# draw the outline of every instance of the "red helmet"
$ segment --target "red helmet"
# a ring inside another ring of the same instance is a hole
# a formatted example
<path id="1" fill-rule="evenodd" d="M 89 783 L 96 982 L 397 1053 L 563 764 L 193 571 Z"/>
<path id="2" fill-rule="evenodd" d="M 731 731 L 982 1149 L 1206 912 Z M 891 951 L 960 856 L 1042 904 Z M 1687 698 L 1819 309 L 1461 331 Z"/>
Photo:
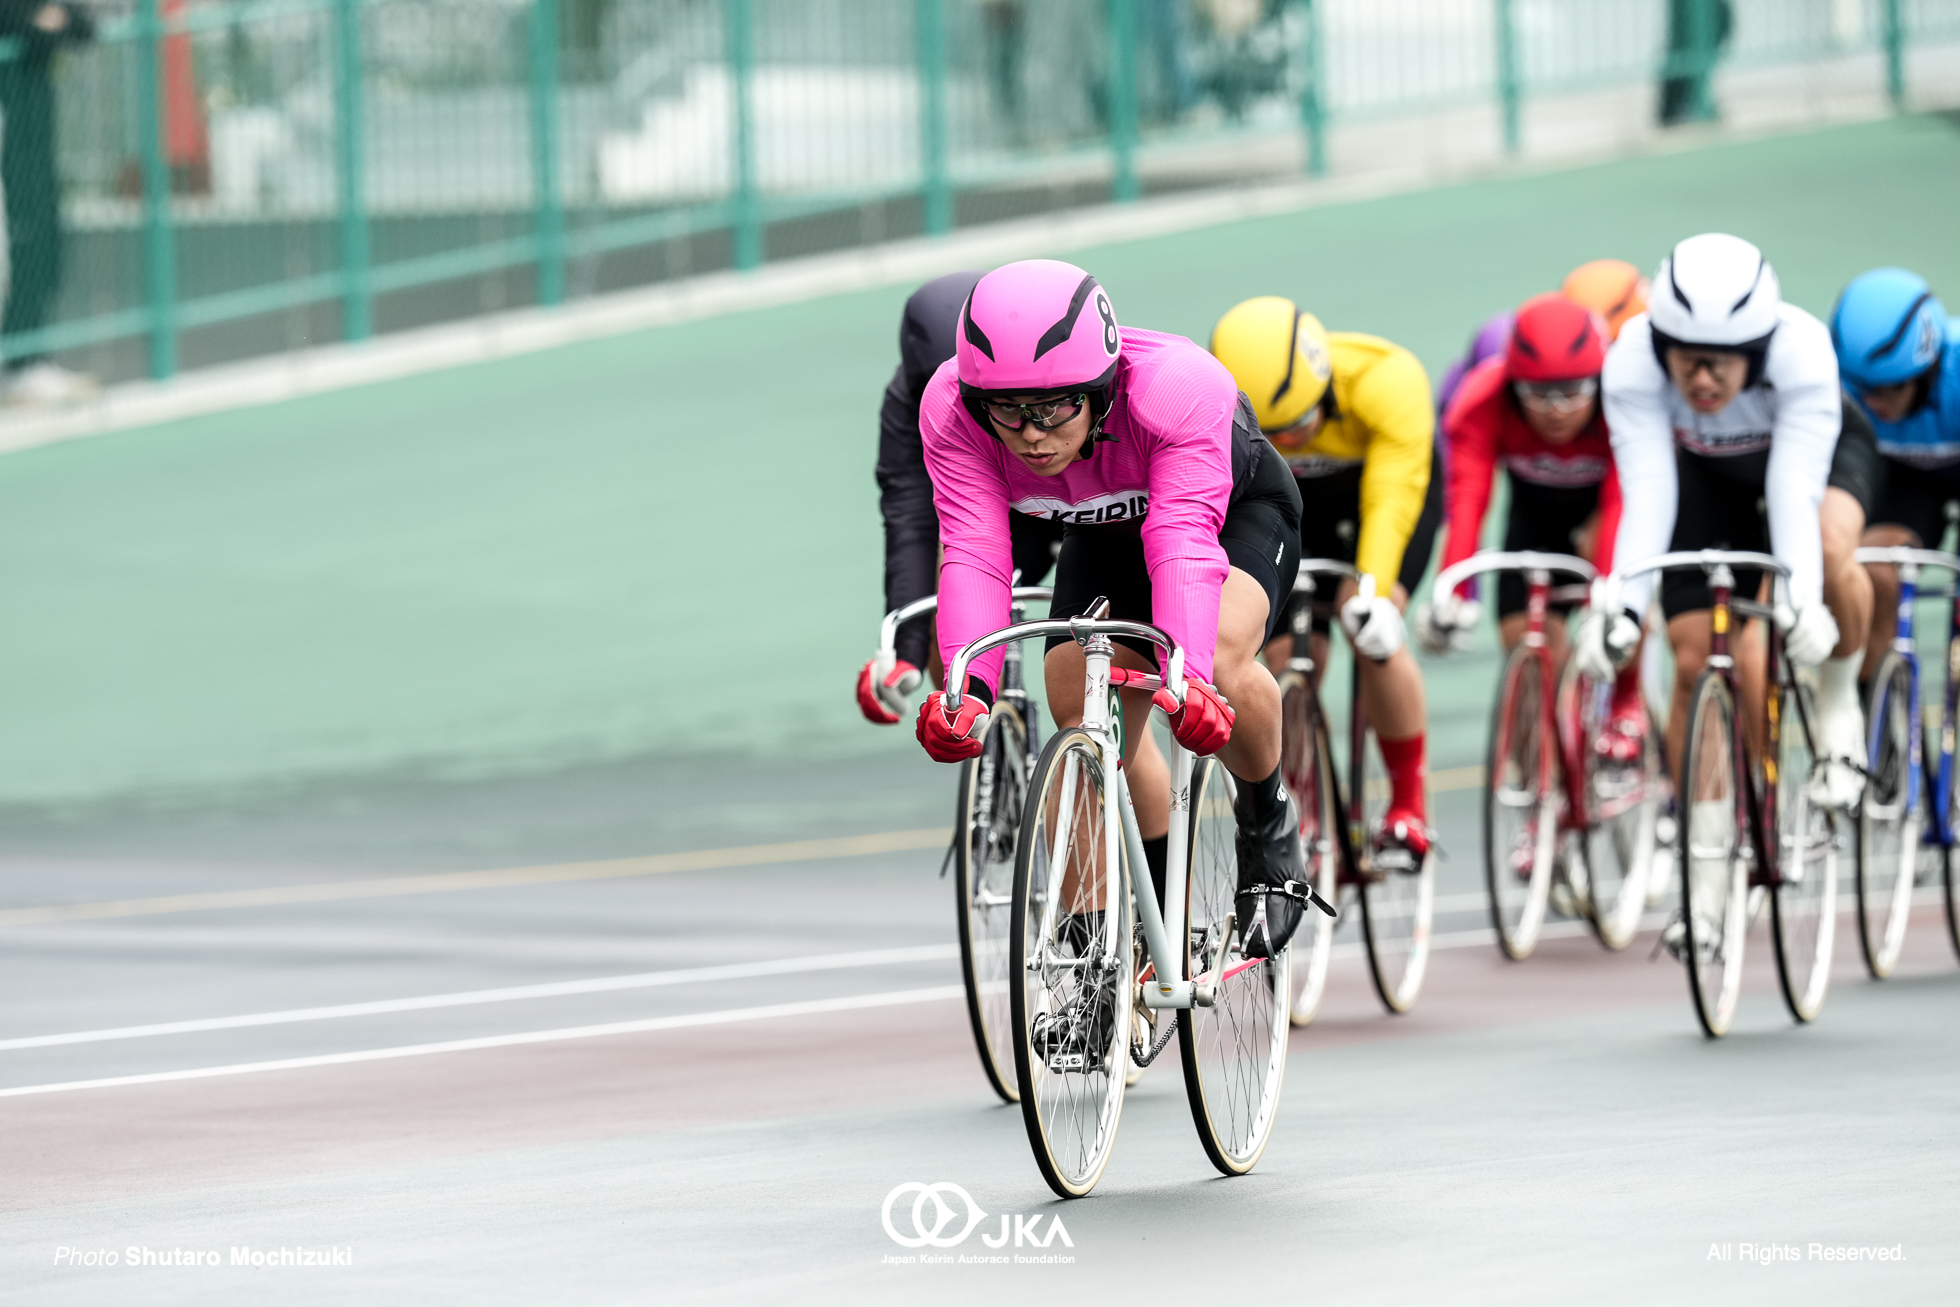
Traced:
<path id="1" fill-rule="evenodd" d="M 1607 329 L 1598 315 L 1557 293 L 1546 293 L 1528 300 L 1518 311 L 1506 354 L 1506 375 L 1511 381 L 1542 382 L 1584 379 L 1597 376 L 1603 367 Z"/>

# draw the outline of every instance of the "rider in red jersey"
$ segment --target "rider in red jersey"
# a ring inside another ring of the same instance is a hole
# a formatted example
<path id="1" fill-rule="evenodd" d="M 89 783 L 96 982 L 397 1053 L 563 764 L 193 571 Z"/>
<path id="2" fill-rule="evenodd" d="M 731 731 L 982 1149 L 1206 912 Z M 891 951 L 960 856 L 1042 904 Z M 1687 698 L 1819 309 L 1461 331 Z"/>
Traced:
<path id="1" fill-rule="evenodd" d="M 1598 395 L 1608 327 L 1597 315 L 1557 293 L 1538 296 L 1521 306 L 1507 350 L 1470 371 L 1444 412 L 1443 427 L 1451 452 L 1447 498 L 1449 528 L 1443 563 L 1447 568 L 1477 551 L 1498 465 L 1509 473 L 1511 495 L 1503 548 L 1582 555 L 1602 572 L 1609 571 L 1621 504 L 1609 436 Z M 1418 638 L 1434 652 L 1463 643 L 1476 624 L 1481 608 L 1467 581 L 1458 593 L 1442 595 L 1415 616 Z M 1642 722 L 1636 669 L 1631 666 L 1616 678 L 1612 720 L 1598 745 L 1607 754 L 1637 756 Z M 1524 578 L 1511 571 L 1500 576 L 1497 591 L 1500 637 L 1507 650 L 1521 639 L 1526 625 Z M 1562 655 L 1567 633 L 1557 622 L 1548 631 L 1556 655 Z"/>

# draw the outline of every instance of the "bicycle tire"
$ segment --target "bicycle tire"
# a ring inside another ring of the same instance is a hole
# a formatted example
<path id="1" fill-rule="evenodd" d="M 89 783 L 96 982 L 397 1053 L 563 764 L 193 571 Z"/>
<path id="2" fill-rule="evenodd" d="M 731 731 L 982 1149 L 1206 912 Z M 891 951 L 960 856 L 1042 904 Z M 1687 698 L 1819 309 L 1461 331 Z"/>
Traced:
<path id="1" fill-rule="evenodd" d="M 1859 942 L 1868 973 L 1876 980 L 1891 976 L 1903 948 L 1926 814 L 1918 779 L 1922 760 L 1914 756 L 1922 732 L 1913 720 L 1913 680 L 1911 664 L 1897 650 L 1886 653 L 1872 681 L 1868 736 L 1869 774 L 1859 807 L 1855 884 Z"/>
<path id="2" fill-rule="evenodd" d="M 1799 1024 L 1817 1017 L 1828 991 L 1836 925 L 1839 870 L 1835 813 L 1812 802 L 1809 785 L 1816 761 L 1809 724 L 1817 722 L 1814 693 L 1801 681 L 1792 681 L 1780 691 L 1786 698 L 1780 708 L 1777 769 L 1776 884 L 1769 900 L 1779 984 L 1787 1009 Z M 1802 703 L 1789 702 L 1791 693 Z"/>
<path id="3" fill-rule="evenodd" d="M 1435 852 L 1432 848 L 1413 870 L 1390 870 L 1379 865 L 1371 852 L 1362 862 L 1360 891 L 1364 943 L 1372 982 L 1382 1003 L 1391 1014 L 1404 1014 L 1414 1007 L 1426 973 L 1434 911 Z M 1390 784 L 1374 743 L 1372 730 L 1364 729 L 1358 770 L 1363 820 L 1358 836 L 1364 851 L 1386 810 Z"/>
<path id="4" fill-rule="evenodd" d="M 1210 1005 L 1195 1005 L 1181 1015 L 1178 1039 L 1187 1093 L 1200 1142 L 1208 1157 L 1223 1175 L 1241 1175 L 1254 1168 L 1270 1139 L 1285 1074 L 1290 1007 L 1289 948 L 1276 959 L 1244 959 L 1233 913 L 1238 870 L 1232 785 L 1223 765 L 1210 758 L 1199 761 L 1192 778 L 1184 977 L 1213 986 Z"/>
<path id="5" fill-rule="evenodd" d="M 1103 799 L 1107 775 L 1101 744 L 1079 726 L 1059 732 L 1048 740 L 1029 782 L 1015 864 L 1011 962 L 1016 1074 L 1024 1122 L 1039 1170 L 1060 1197 L 1083 1197 L 1095 1187 L 1111 1154 L 1124 1100 L 1135 1002 L 1133 958 L 1134 908 L 1121 838 L 1110 851 Z M 1121 883 L 1115 886 L 1115 920 L 1109 918 L 1111 853 Z"/>
<path id="6" fill-rule="evenodd" d="M 1013 703 L 1001 702 L 990 712 L 981 756 L 961 764 L 955 829 L 965 836 L 956 840 L 954 861 L 957 928 L 968 1016 L 983 1070 L 994 1091 L 1007 1103 L 1019 1102 L 1018 1079 L 1014 1069 L 1012 1004 L 1009 989 L 1014 863 L 1026 783 L 1026 726 Z"/>
<path id="7" fill-rule="evenodd" d="M 1339 905 L 1339 872 L 1342 850 L 1337 841 L 1345 839 L 1334 785 L 1332 755 L 1326 724 L 1307 674 L 1290 669 L 1280 676 L 1282 715 L 1282 765 L 1285 784 L 1299 806 L 1305 879 L 1331 904 Z M 1289 1007 L 1289 1021 L 1297 1027 L 1312 1022 L 1324 995 L 1337 920 L 1317 910 L 1309 910 L 1290 946 L 1292 978 L 1297 987 Z"/>
<path id="8" fill-rule="evenodd" d="M 1689 987 L 1698 1020 L 1709 1038 L 1721 1038 L 1731 1027 L 1740 992 L 1747 930 L 1747 861 L 1744 842 L 1751 818 L 1736 731 L 1735 702 L 1726 683 L 1713 672 L 1704 671 L 1693 688 L 1683 760 L 1681 791 L 1685 797 L 1681 866 L 1681 912 Z"/>
<path id="9" fill-rule="evenodd" d="M 1561 677 L 1559 722 L 1576 735 L 1563 742 L 1564 752 L 1579 769 L 1582 811 L 1567 870 L 1594 936 L 1608 951 L 1623 951 L 1637 934 L 1649 897 L 1650 879 L 1666 873 L 1656 858 L 1659 819 L 1666 799 L 1667 781 L 1660 729 L 1643 698 L 1643 747 L 1640 762 L 1630 767 L 1602 756 L 1591 747 L 1611 715 L 1611 683 L 1597 683 L 1579 671 L 1575 661 L 1568 659 Z M 1575 862 L 1581 874 L 1570 875 Z"/>
<path id="10" fill-rule="evenodd" d="M 1522 961 L 1532 953 L 1544 922 L 1557 850 L 1558 822 L 1558 770 L 1556 742 L 1544 729 L 1546 684 L 1538 652 L 1521 643 L 1512 649 L 1501 669 L 1488 740 L 1483 809 L 1484 868 L 1490 916 L 1500 952 L 1511 961 Z"/>

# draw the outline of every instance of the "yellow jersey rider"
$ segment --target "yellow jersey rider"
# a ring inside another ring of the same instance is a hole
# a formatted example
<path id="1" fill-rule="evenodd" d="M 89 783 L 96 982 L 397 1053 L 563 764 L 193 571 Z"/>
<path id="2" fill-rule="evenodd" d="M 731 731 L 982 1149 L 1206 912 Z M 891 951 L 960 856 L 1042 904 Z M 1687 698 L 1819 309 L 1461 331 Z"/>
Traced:
<path id="1" fill-rule="evenodd" d="M 1210 347 L 1251 400 L 1263 433 L 1291 466 L 1303 499 L 1301 556 L 1343 558 L 1374 580 L 1375 598 L 1363 599 L 1353 581 L 1345 582 L 1336 599 L 1341 621 L 1359 655 L 1362 700 L 1391 780 L 1391 804 L 1376 840 L 1419 857 L 1430 847 L 1424 791 L 1426 708 L 1421 674 L 1406 644 L 1403 611 L 1428 565 L 1441 515 L 1440 477 L 1435 474 L 1435 416 L 1429 378 L 1415 355 L 1389 341 L 1363 333 L 1326 332 L 1319 321 L 1286 298 L 1267 296 L 1247 300 L 1228 311 L 1215 326 Z M 1281 666 L 1292 653 L 1293 621 L 1283 621 L 1267 650 L 1268 665 Z M 1313 658 L 1324 668 L 1329 624 L 1319 620 L 1313 630 Z"/>

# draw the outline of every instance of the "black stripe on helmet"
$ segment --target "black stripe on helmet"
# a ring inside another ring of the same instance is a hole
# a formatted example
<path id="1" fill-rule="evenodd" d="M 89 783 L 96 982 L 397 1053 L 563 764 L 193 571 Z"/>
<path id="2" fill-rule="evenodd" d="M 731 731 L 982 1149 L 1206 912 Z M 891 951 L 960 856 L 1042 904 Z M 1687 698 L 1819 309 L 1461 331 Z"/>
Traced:
<path id="1" fill-rule="evenodd" d="M 962 328 L 964 336 L 968 343 L 978 349 L 991 361 L 997 361 L 990 341 L 973 319 L 971 313 L 972 292 L 970 291 L 961 310 Z"/>
<path id="2" fill-rule="evenodd" d="M 1883 356 L 1889 354 L 1899 347 L 1917 318 L 1919 311 L 1932 297 L 1929 290 L 1921 294 L 1907 310 L 1897 327 L 1889 338 L 1869 353 L 1868 359 L 1874 361 Z"/>
<path id="3" fill-rule="evenodd" d="M 1669 285 L 1672 295 L 1691 316 L 1695 313 L 1693 305 L 1681 289 L 1678 282 L 1677 267 L 1679 246 L 1677 245 L 1667 261 L 1667 272 Z"/>
<path id="4" fill-rule="evenodd" d="M 1064 315 L 1047 329 L 1038 342 L 1033 357 L 1036 361 L 1051 350 L 1067 341 L 1072 334 L 1076 322 L 1092 291 L 1099 287 L 1093 275 L 1086 274 L 1078 285 Z"/>
<path id="5" fill-rule="evenodd" d="M 1729 311 L 1729 317 L 1741 310 L 1749 301 L 1759 286 L 1761 277 L 1766 264 L 1759 252 L 1758 268 L 1752 280 L 1750 288 L 1734 303 Z"/>
<path id="6" fill-rule="evenodd" d="M 1298 354 L 1297 342 L 1299 325 L 1303 313 L 1295 306 L 1292 325 L 1287 337 L 1287 358 L 1286 369 L 1281 381 L 1273 395 L 1270 404 L 1277 405 L 1283 396 L 1287 394 L 1291 387 Z"/>

